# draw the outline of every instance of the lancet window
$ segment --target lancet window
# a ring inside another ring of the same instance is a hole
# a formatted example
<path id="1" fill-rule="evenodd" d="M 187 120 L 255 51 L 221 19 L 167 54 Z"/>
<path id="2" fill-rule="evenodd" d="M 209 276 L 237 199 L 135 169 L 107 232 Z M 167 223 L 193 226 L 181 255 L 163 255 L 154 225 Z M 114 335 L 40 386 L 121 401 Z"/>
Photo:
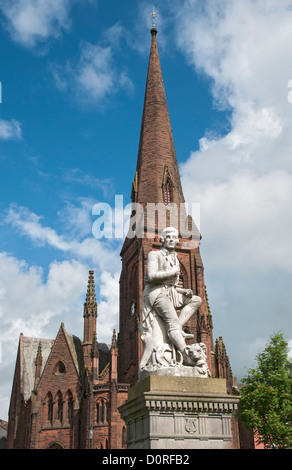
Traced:
<path id="1" fill-rule="evenodd" d="M 173 202 L 173 190 L 172 183 L 170 177 L 167 177 L 167 179 L 164 185 L 164 204 L 167 205 Z"/>
<path id="2" fill-rule="evenodd" d="M 51 393 L 49 392 L 47 396 L 47 422 L 48 420 L 51 424 L 53 420 L 53 399 Z"/>
<path id="3" fill-rule="evenodd" d="M 107 424 L 109 420 L 109 406 L 108 401 L 104 399 L 99 399 L 96 405 L 96 419 L 98 424 Z"/>

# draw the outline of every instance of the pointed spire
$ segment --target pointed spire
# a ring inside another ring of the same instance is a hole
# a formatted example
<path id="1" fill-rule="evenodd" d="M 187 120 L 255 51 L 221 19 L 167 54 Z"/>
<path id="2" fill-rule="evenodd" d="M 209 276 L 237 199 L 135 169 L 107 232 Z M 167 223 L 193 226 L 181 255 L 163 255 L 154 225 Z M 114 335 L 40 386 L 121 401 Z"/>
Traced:
<path id="1" fill-rule="evenodd" d="M 152 27 L 151 32 L 152 36 L 148 70 L 141 129 L 137 163 L 136 190 L 136 201 L 143 205 L 150 202 L 157 203 L 165 203 L 163 185 L 165 185 L 167 179 L 171 182 L 173 191 L 173 202 L 178 204 L 184 202 L 172 132 L 167 103 L 156 38 L 157 30 Z"/>
<path id="2" fill-rule="evenodd" d="M 116 349 L 117 347 L 117 340 L 116 335 L 116 331 L 114 328 L 113 333 L 111 347 L 111 349 Z"/>
<path id="3" fill-rule="evenodd" d="M 84 305 L 84 317 L 87 316 L 92 316 L 97 317 L 97 306 L 95 288 L 94 275 L 94 271 L 90 269 L 89 274 L 89 275 L 87 291 L 86 299 Z"/>
<path id="4" fill-rule="evenodd" d="M 161 208 L 166 208 L 166 225 L 175 226 L 183 237 L 192 227 L 192 220 L 188 221 L 186 211 L 173 138 L 159 56 L 156 37 L 157 33 L 156 27 L 151 28 L 151 43 L 143 111 L 139 145 L 136 172 L 134 178 L 131 197 L 133 203 L 138 203 L 144 207 L 144 219 L 137 219 L 136 230 L 147 234 L 148 238 L 155 237 L 165 228 L 165 222 L 158 222 L 154 207 L 158 204 L 162 204 Z M 169 211 L 170 207 L 174 216 L 170 219 Z"/>

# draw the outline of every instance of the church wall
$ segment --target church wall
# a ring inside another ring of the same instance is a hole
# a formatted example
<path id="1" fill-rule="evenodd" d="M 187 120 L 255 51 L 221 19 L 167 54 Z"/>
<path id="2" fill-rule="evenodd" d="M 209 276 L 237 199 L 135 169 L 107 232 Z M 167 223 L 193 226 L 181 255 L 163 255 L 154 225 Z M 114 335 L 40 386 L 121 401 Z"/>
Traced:
<path id="1" fill-rule="evenodd" d="M 76 418 L 76 413 L 79 408 L 80 394 L 80 384 L 78 375 L 70 353 L 67 344 L 64 332 L 60 329 L 56 340 L 49 357 L 37 390 L 37 399 L 32 412 L 36 414 L 36 428 L 35 443 L 32 435 L 31 448 L 45 448 L 54 442 L 59 442 L 66 448 L 73 448 L 78 445 L 78 428 L 79 424 Z M 52 414 L 50 417 L 48 408 L 49 394 L 51 394 L 53 406 Z M 73 402 L 73 408 L 69 417 L 69 400 L 72 395 Z M 64 373 L 57 367 L 61 360 L 65 367 Z M 58 411 L 59 401 L 62 401 L 62 413 Z"/>

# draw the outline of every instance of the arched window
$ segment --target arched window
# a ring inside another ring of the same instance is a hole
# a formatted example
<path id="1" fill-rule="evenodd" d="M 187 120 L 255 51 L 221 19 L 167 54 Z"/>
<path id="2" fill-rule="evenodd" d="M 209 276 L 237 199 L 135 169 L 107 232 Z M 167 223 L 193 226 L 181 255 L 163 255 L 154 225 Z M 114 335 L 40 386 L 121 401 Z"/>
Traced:
<path id="1" fill-rule="evenodd" d="M 58 363 L 56 365 L 54 369 L 54 373 L 57 374 L 64 374 L 66 372 L 66 368 L 63 362 L 62 361 L 58 361 Z"/>
<path id="2" fill-rule="evenodd" d="M 98 424 L 107 424 L 109 419 L 109 406 L 108 401 L 102 398 L 96 403 L 96 420 Z"/>
<path id="3" fill-rule="evenodd" d="M 100 404 L 101 403 L 97 402 L 96 407 L 96 420 L 98 424 L 100 420 Z"/>
<path id="4" fill-rule="evenodd" d="M 164 193 L 164 204 L 167 205 L 173 202 L 173 190 L 172 183 L 170 177 L 167 177 L 167 179 L 164 185 L 164 189 L 163 187 Z"/>
<path id="5" fill-rule="evenodd" d="M 62 424 L 63 418 L 63 398 L 61 392 L 58 392 L 57 397 L 57 420 L 59 420 Z"/>
<path id="6" fill-rule="evenodd" d="M 104 420 L 105 414 L 105 409 L 104 402 L 102 399 L 101 404 L 101 421 L 103 424 Z"/>
<path id="7" fill-rule="evenodd" d="M 66 407 L 64 413 L 65 412 L 66 414 L 66 409 L 67 407 L 67 421 L 70 423 L 72 421 L 73 417 L 74 404 L 72 392 L 69 389 L 66 394 L 65 401 Z"/>
<path id="8" fill-rule="evenodd" d="M 110 403 L 106 402 L 106 422 L 109 422 L 109 404 Z"/>
<path id="9" fill-rule="evenodd" d="M 63 445 L 59 444 L 61 443 L 54 442 L 54 443 L 48 445 L 47 449 L 64 449 Z"/>
<path id="10" fill-rule="evenodd" d="M 50 392 L 47 395 L 46 404 L 47 402 L 47 422 L 48 420 L 51 424 L 53 420 L 53 398 Z"/>

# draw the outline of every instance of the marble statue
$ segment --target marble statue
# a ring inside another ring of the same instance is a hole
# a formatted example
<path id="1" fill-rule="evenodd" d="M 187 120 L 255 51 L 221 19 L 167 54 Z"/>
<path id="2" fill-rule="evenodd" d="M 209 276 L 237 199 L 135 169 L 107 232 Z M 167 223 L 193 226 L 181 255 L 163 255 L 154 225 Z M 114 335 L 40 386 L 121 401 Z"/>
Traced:
<path id="1" fill-rule="evenodd" d="M 158 251 L 152 251 L 148 254 L 147 271 L 145 277 L 145 288 L 143 292 L 142 319 L 140 328 L 142 333 L 143 353 L 139 367 L 140 378 L 143 371 L 151 372 L 163 369 L 175 370 L 179 376 L 183 368 L 192 368 L 192 376 L 210 377 L 210 373 L 206 361 L 206 347 L 204 343 L 198 343 L 190 345 L 186 345 L 186 338 L 193 338 L 193 334 L 188 334 L 183 331 L 184 326 L 201 305 L 202 301 L 200 297 L 194 295 L 192 290 L 178 287 L 180 270 L 179 263 L 175 249 L 179 241 L 177 229 L 169 226 L 163 230 L 161 236 L 162 248 Z M 180 316 L 176 311 L 180 309 Z"/>

